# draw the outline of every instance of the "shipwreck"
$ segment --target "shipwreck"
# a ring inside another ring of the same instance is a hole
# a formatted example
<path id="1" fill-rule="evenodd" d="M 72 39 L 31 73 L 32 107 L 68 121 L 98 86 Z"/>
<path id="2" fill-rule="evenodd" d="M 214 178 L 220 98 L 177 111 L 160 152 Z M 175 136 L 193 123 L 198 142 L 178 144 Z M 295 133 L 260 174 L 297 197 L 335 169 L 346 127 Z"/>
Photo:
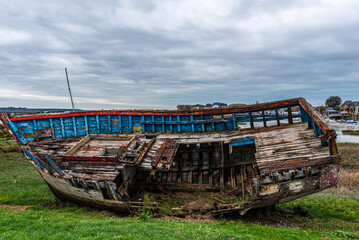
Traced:
<path id="1" fill-rule="evenodd" d="M 80 111 L 76 112 L 24 114 L 17 113 L 1 114 L 0 119 L 57 198 L 88 205 L 93 207 L 125 212 L 132 212 L 140 208 L 149 208 L 155 211 L 161 208 L 161 203 L 168 202 L 174 197 L 184 200 L 171 210 L 184 214 L 188 211 L 215 214 L 238 212 L 243 215 L 250 209 L 273 205 L 290 201 L 328 188 L 337 184 L 340 173 L 340 158 L 336 144 L 336 133 L 316 110 L 303 98 L 292 99 L 244 106 L 187 111 L 139 110 L 111 111 Z M 198 206 L 189 204 L 199 197 L 205 200 Z M 143 201 L 146 197 L 152 201 Z"/>

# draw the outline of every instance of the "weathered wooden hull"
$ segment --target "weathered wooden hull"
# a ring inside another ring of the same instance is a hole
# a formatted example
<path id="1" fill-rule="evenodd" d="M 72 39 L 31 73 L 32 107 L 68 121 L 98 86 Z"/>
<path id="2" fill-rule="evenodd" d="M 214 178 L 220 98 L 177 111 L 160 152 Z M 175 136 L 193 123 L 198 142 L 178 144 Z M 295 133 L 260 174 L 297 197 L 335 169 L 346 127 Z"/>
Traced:
<path id="1" fill-rule="evenodd" d="M 51 175 L 40 170 L 39 171 L 41 176 L 48 185 L 50 189 L 57 198 L 61 200 L 74 202 L 80 204 L 84 204 L 92 207 L 122 212 L 128 212 L 127 206 L 124 202 L 120 201 L 116 201 L 105 199 L 104 198 L 101 192 L 94 190 L 87 190 L 75 187 L 67 181 L 57 177 Z"/>
<path id="2" fill-rule="evenodd" d="M 215 214 L 237 211 L 243 214 L 250 209 L 286 202 L 317 192 L 337 184 L 340 173 L 340 160 L 335 141 L 335 131 L 329 127 L 321 116 L 304 99 L 300 98 L 242 107 L 189 112 L 169 111 L 104 111 L 22 116 L 1 114 L 0 119 L 18 142 L 29 160 L 37 169 L 54 194 L 60 199 L 121 212 L 130 212 L 143 207 L 148 207 L 159 212 L 164 196 L 193 194 L 200 191 L 203 196 L 216 200 L 213 205 L 205 207 L 205 212 Z M 152 194 L 154 203 L 145 206 L 143 202 L 143 194 Z M 192 207 L 190 211 L 203 211 L 202 206 Z M 293 109 L 298 109 L 298 114 L 293 114 Z M 286 109 L 281 116 L 280 109 Z M 188 210 L 183 206 L 182 213 Z"/>
<path id="3" fill-rule="evenodd" d="M 315 176 L 302 180 L 286 182 L 278 185 L 274 184 L 267 187 L 266 191 L 263 191 L 258 198 L 247 202 L 241 206 L 227 209 L 222 209 L 222 212 L 229 212 L 236 211 L 241 213 L 245 213 L 250 209 L 273 205 L 287 202 L 315 193 L 336 185 L 339 179 L 340 173 L 340 165 L 328 165 L 320 175 Z M 53 176 L 40 170 L 38 171 L 47 184 L 55 196 L 61 200 L 74 202 L 80 204 L 84 204 L 92 207 L 119 212 L 125 212 L 134 211 L 145 206 L 143 204 L 136 202 L 137 203 L 125 202 L 105 199 L 100 191 L 81 189 L 74 187 L 70 182 Z M 215 212 L 219 210 L 218 207 L 209 210 L 209 212 Z M 153 209 L 157 209 L 154 205 Z"/>

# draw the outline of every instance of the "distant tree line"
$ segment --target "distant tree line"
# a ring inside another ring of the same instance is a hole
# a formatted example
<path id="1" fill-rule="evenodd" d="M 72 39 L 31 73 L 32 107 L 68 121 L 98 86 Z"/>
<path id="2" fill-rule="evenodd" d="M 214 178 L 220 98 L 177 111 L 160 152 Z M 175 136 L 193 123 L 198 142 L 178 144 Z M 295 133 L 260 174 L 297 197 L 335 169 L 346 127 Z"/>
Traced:
<path id="1" fill-rule="evenodd" d="M 325 103 L 329 108 L 338 109 L 339 109 L 340 106 L 342 102 L 342 99 L 338 96 L 329 96 L 331 97 L 327 98 Z"/>

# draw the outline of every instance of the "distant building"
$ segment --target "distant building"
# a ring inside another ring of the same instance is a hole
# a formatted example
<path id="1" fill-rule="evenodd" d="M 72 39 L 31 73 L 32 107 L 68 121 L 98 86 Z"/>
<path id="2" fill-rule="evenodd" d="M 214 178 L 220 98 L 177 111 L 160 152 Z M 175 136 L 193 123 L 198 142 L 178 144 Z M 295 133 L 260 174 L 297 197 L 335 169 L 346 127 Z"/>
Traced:
<path id="1" fill-rule="evenodd" d="M 194 110 L 208 109 L 213 108 L 220 108 L 228 106 L 226 103 L 214 102 L 216 103 L 208 103 L 205 105 L 200 104 L 188 105 L 177 105 L 177 110 L 187 111 Z"/>
<path id="2" fill-rule="evenodd" d="M 204 109 L 205 106 L 200 104 L 198 104 L 190 106 L 192 107 L 192 110 L 197 110 Z"/>
<path id="3" fill-rule="evenodd" d="M 177 105 L 177 110 L 186 111 L 195 110 L 208 109 L 213 108 L 217 108 L 228 107 L 228 104 L 219 102 L 215 102 L 213 103 L 208 103 L 204 105 L 200 104 L 190 105 Z M 229 107 L 238 107 L 243 106 L 246 104 L 237 103 L 235 104 L 230 104 Z"/>
<path id="4" fill-rule="evenodd" d="M 340 107 L 345 111 L 349 113 L 353 112 L 359 105 L 359 101 L 356 101 L 346 100 Z"/>
<path id="5" fill-rule="evenodd" d="M 234 104 L 230 104 L 229 107 L 239 107 L 244 106 L 247 104 L 236 103 Z"/>
<path id="6" fill-rule="evenodd" d="M 218 108 L 227 107 L 228 105 L 226 103 L 216 102 L 212 104 L 212 108 Z"/>
<path id="7" fill-rule="evenodd" d="M 323 111 L 322 114 L 325 118 L 331 118 L 335 117 L 336 118 L 341 116 L 341 112 L 338 110 L 331 109 L 327 109 Z"/>

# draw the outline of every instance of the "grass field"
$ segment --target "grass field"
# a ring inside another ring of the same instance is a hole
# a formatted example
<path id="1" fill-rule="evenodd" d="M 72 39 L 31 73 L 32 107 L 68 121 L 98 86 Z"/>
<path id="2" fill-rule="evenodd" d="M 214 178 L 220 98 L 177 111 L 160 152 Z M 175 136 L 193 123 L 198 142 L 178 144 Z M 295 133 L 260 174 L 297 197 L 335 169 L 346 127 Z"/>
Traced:
<path id="1" fill-rule="evenodd" d="M 198 220 L 190 219 L 163 219 L 143 217 L 135 217 L 121 216 L 105 211 L 94 210 L 69 203 L 63 203 L 56 199 L 33 167 L 18 150 L 14 141 L 8 139 L 8 135 L 0 138 L 0 239 L 323 239 L 359 239 L 359 144 L 339 144 L 339 148 L 343 158 L 343 166 L 342 177 L 338 186 L 314 195 L 281 205 L 281 208 L 287 209 L 299 206 L 308 211 L 308 216 L 302 216 L 296 213 L 287 213 L 290 211 L 262 212 L 251 213 L 241 218 L 213 219 Z"/>
<path id="2" fill-rule="evenodd" d="M 359 131 L 355 130 L 342 130 L 342 133 L 345 135 L 357 135 L 355 136 L 359 135 Z"/>

